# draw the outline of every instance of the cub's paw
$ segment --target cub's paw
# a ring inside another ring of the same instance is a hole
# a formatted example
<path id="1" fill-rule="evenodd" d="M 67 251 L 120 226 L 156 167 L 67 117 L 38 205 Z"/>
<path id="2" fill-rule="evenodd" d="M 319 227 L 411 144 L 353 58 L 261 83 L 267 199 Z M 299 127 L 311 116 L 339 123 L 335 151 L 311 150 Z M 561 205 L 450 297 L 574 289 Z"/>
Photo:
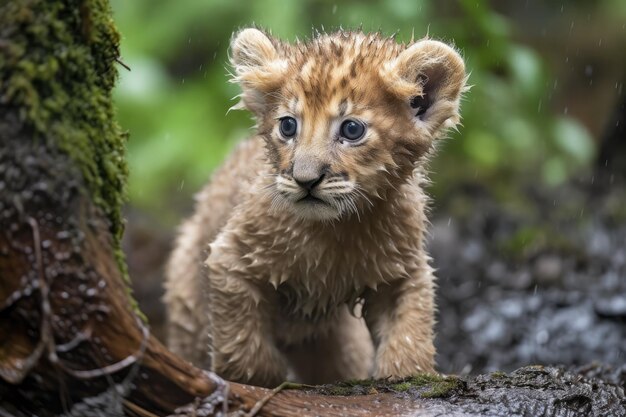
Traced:
<path id="1" fill-rule="evenodd" d="M 214 352 L 213 357 L 213 371 L 227 380 L 253 385 L 267 387 L 274 387 L 285 381 L 287 373 L 287 365 L 285 360 L 281 354 L 275 348 L 265 347 L 253 352 L 242 353 L 242 350 L 229 355 L 222 353 Z"/>
<path id="2" fill-rule="evenodd" d="M 373 377 L 377 379 L 391 379 L 393 380 L 405 378 L 409 376 L 421 373 L 427 373 L 432 374 L 436 373 L 434 367 L 434 351 L 426 350 L 420 352 L 417 348 L 400 350 L 390 348 L 378 351 L 376 358 Z"/>

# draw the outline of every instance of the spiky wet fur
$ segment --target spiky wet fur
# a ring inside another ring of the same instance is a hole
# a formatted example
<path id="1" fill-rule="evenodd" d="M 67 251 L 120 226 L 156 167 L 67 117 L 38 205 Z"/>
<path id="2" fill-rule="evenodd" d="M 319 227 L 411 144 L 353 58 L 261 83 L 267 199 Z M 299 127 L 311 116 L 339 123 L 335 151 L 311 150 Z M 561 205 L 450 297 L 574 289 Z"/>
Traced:
<path id="1" fill-rule="evenodd" d="M 423 242 L 427 224 L 424 165 L 438 137 L 459 121 L 459 102 L 466 80 L 463 60 L 452 47 L 426 39 L 404 45 L 376 34 L 341 31 L 294 44 L 284 43 L 257 29 L 245 29 L 235 34 L 231 46 L 234 81 L 242 86 L 240 106 L 255 113 L 258 134 L 239 146 L 198 196 L 195 214 L 183 224 L 167 270 L 166 296 L 170 349 L 195 363 L 212 369 L 227 379 L 267 386 L 278 384 L 287 377 L 311 383 L 366 377 L 403 377 L 418 372 L 433 371 L 434 278 Z M 293 179 L 297 172 L 321 170 L 327 174 L 315 190 L 322 203 L 297 202 L 304 195 Z M 368 127 L 363 141 L 357 144 L 343 141 L 336 132 L 345 118 L 362 120 Z M 278 127 L 280 117 L 295 116 L 300 127 L 295 138 L 283 138 Z M 424 95 L 430 105 L 422 115 L 409 105 L 411 98 Z"/>

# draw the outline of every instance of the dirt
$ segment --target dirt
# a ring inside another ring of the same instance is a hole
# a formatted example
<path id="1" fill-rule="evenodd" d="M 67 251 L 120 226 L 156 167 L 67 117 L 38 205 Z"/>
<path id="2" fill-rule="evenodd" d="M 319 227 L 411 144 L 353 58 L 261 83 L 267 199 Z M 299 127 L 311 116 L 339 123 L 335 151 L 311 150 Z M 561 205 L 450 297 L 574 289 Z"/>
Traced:
<path id="1" fill-rule="evenodd" d="M 626 369 L 626 229 L 624 201 L 626 194 L 620 186 L 601 188 L 578 182 L 555 189 L 527 188 L 518 195 L 513 203 L 501 203 L 484 188 L 459 187 L 437 202 L 430 245 L 439 279 L 439 318 L 437 342 L 439 369 L 448 373 L 474 374 L 500 370 L 509 371 L 528 364 L 558 364 L 571 369 L 595 362 L 606 365 L 615 374 L 612 380 L 624 386 Z"/>
<path id="2" fill-rule="evenodd" d="M 463 390 L 447 400 L 450 405 L 445 415 L 482 416 L 555 416 L 564 417 L 583 416 L 587 417 L 596 416 L 626 416 L 626 401 L 623 390 L 615 386 L 596 379 L 586 379 L 575 373 L 567 372 L 557 368 L 536 366 L 521 368 L 508 375 L 499 373 L 479 375 L 468 380 Z"/>

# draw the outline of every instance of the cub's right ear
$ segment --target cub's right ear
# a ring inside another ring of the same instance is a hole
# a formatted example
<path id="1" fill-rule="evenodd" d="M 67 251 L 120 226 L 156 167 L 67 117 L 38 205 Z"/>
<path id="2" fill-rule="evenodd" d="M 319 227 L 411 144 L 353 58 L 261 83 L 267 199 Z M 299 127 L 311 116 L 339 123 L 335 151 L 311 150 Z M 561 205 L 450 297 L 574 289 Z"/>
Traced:
<path id="1" fill-rule="evenodd" d="M 414 115 L 434 138 L 439 136 L 445 128 L 456 125 L 460 121 L 459 110 L 460 97 L 464 91 L 467 78 L 463 59 L 455 49 L 441 42 L 426 39 L 415 42 L 399 54 L 397 58 L 384 66 L 380 74 L 387 85 L 388 90 L 410 106 Z"/>
<path id="2" fill-rule="evenodd" d="M 257 114 L 263 113 L 267 103 L 266 97 L 280 86 L 287 68 L 287 61 L 280 54 L 276 47 L 279 42 L 269 37 L 266 33 L 254 28 L 247 28 L 240 31 L 233 36 L 231 43 L 231 53 L 230 60 L 235 74 L 232 81 L 240 84 L 242 91 L 240 102 L 232 107 L 235 109 L 246 108 Z"/>

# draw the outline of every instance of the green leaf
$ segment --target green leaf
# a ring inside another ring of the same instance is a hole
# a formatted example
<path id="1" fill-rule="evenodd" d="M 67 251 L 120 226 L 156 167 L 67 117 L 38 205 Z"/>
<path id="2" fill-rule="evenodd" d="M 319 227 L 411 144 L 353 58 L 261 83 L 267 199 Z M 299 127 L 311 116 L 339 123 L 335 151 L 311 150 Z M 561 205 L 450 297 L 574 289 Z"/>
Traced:
<path id="1" fill-rule="evenodd" d="M 586 163 L 590 162 L 594 155 L 594 146 L 593 141 L 588 131 L 577 121 L 571 118 L 563 118 L 556 120 L 553 127 L 553 133 L 555 142 L 559 149 L 580 163 Z"/>

